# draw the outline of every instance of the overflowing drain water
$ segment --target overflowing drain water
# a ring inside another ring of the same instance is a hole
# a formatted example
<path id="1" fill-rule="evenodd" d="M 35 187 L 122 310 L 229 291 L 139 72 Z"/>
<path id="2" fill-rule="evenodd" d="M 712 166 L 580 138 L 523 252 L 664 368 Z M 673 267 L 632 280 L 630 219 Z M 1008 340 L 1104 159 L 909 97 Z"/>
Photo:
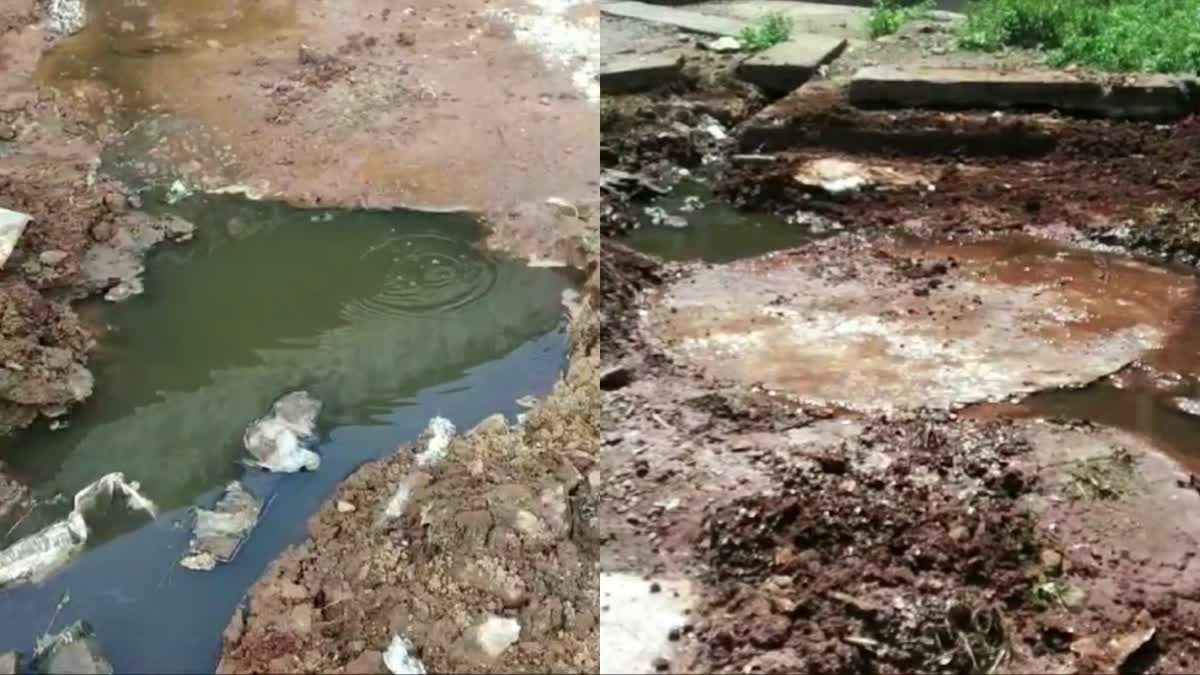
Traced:
<path id="1" fill-rule="evenodd" d="M 39 428 L 3 441 L 0 451 L 14 477 L 32 486 L 42 504 L 0 543 L 1 547 L 67 514 L 70 496 L 105 473 L 121 471 L 161 509 L 156 521 L 120 508 L 94 518 L 86 554 L 43 583 L 0 590 L 0 649 L 30 650 L 36 637 L 81 619 L 91 622 L 117 671 L 202 672 L 214 668 L 222 630 L 245 590 L 282 548 L 303 538 L 306 519 L 352 469 L 416 437 L 433 415 L 443 415 L 465 430 L 492 412 L 518 413 L 517 397 L 548 393 L 565 361 L 562 293 L 571 283 L 564 275 L 491 257 L 475 248 L 476 225 L 466 216 L 340 210 L 305 210 L 225 196 L 187 199 L 171 210 L 198 225 L 194 242 L 155 252 L 148 264 L 145 295 L 90 311 L 109 328 L 93 363 L 97 395 L 74 412 L 66 429 Z M 242 430 L 283 393 L 306 388 L 325 404 L 319 422 L 321 465 L 317 472 L 281 476 L 243 467 Z M 263 518 L 234 562 L 210 572 L 191 572 L 178 566 L 190 538 L 190 505 L 212 506 L 226 482 L 240 477 L 265 506 Z"/>
<path id="2" fill-rule="evenodd" d="M 671 260 L 699 260 L 722 263 L 801 245 L 817 236 L 812 227 L 797 223 L 769 214 L 741 211 L 716 198 L 704 184 L 697 181 L 685 181 L 674 188 L 671 193 L 653 202 L 641 215 L 639 228 L 629 233 L 628 243 L 640 251 Z M 670 222 L 681 227 L 661 222 L 655 225 L 656 216 L 675 216 Z"/>

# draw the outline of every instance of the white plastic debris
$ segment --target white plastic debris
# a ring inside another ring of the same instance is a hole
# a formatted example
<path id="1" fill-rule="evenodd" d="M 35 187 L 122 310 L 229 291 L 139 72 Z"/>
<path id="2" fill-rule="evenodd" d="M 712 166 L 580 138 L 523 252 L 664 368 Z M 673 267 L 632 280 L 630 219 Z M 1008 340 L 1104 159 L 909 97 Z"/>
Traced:
<path id="1" fill-rule="evenodd" d="M 394 635 L 391 642 L 384 654 L 384 664 L 393 675 L 424 675 L 426 670 L 422 662 L 411 654 L 412 647 L 407 640 L 398 635 Z"/>
<path id="2" fill-rule="evenodd" d="M 416 455 L 416 461 L 419 466 L 431 466 L 440 463 L 446 456 L 450 443 L 456 432 L 454 424 L 447 419 L 436 415 L 429 422 L 426 429 L 418 439 L 418 443 L 424 443 L 424 448 Z"/>
<path id="3" fill-rule="evenodd" d="M 233 559 L 251 530 L 256 526 L 261 510 L 261 502 L 237 480 L 228 485 L 224 494 L 213 510 L 195 509 L 195 523 L 188 553 L 180 562 L 183 567 L 198 571 L 212 570 L 218 563 L 224 563 Z"/>
<path id="4" fill-rule="evenodd" d="M 182 181 L 177 179 L 172 183 L 167 192 L 165 199 L 167 203 L 172 205 L 192 195 L 193 191 L 186 186 Z"/>
<path id="5" fill-rule="evenodd" d="M 84 516 L 96 508 L 102 498 L 110 499 L 118 492 L 123 495 L 129 509 L 145 511 L 153 518 L 157 518 L 157 510 L 153 502 L 141 494 L 139 483 L 126 481 L 123 473 L 115 472 L 103 476 L 75 494 L 73 509 L 64 519 L 50 525 L 36 533 L 22 539 L 0 552 L 0 586 L 40 580 L 70 560 L 85 544 L 90 534 Z"/>
<path id="6" fill-rule="evenodd" d="M 416 444 L 419 449 L 415 455 L 416 464 L 420 467 L 434 466 L 444 460 L 448 452 L 450 443 L 456 433 L 456 426 L 446 418 L 436 416 L 431 418 L 424 432 L 418 437 Z M 398 484 L 388 501 L 380 518 L 382 522 L 403 516 L 414 489 L 418 486 L 416 476 L 410 474 Z"/>
<path id="7" fill-rule="evenodd" d="M 491 658 L 496 658 L 519 640 L 521 629 L 520 624 L 514 619 L 490 615 L 475 630 L 475 640 L 480 649 Z"/>
<path id="8" fill-rule="evenodd" d="M 273 404 L 271 414 L 258 419 L 247 428 L 243 439 L 246 450 L 257 460 L 246 463 L 275 472 L 291 473 L 304 469 L 315 471 L 320 467 L 320 456 L 303 446 L 302 442 L 315 439 L 316 421 L 323 404 L 305 391 L 298 391 L 285 395 Z"/>
<path id="9" fill-rule="evenodd" d="M 27 225 L 31 221 L 31 217 L 23 213 L 6 209 L 0 207 L 0 268 L 2 268 L 14 250 Z"/>

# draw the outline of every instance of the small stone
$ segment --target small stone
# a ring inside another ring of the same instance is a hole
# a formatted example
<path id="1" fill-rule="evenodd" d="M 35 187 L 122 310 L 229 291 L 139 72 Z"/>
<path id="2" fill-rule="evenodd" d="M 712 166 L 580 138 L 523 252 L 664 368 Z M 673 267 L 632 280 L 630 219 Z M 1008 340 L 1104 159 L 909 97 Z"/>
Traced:
<path id="1" fill-rule="evenodd" d="M 1075 609 L 1083 606 L 1087 600 L 1087 592 L 1077 586 L 1071 585 L 1061 594 L 1061 601 L 1064 607 L 1071 609 Z"/>
<path id="2" fill-rule="evenodd" d="M 673 642 L 677 641 L 681 639 L 681 629 L 677 627 L 669 629 L 667 636 L 668 640 Z"/>
<path id="3" fill-rule="evenodd" d="M 670 666 L 669 660 L 661 656 L 655 658 L 652 662 L 652 666 L 656 672 L 664 672 L 668 670 Z"/>
<path id="4" fill-rule="evenodd" d="M 948 536 L 954 541 L 960 541 L 966 538 L 969 532 L 965 526 L 961 525 L 956 525 L 949 530 Z"/>
<path id="5" fill-rule="evenodd" d="M 1040 555 L 1040 559 L 1042 571 L 1047 574 L 1053 575 L 1057 575 L 1061 573 L 1063 565 L 1063 556 L 1058 552 L 1051 549 L 1044 549 Z"/>
<path id="6" fill-rule="evenodd" d="M 360 654 L 345 666 L 343 672 L 349 675 L 372 675 L 387 672 L 382 653 L 375 650 L 367 650 Z"/>
<path id="7" fill-rule="evenodd" d="M 649 587 L 649 593 L 658 593 L 662 591 L 661 585 L 657 582 L 652 582 Z"/>
<path id="8" fill-rule="evenodd" d="M 336 508 L 338 512 L 343 513 L 350 513 L 356 511 L 356 506 L 352 503 L 348 501 L 340 500 L 336 504 Z"/>
<path id="9" fill-rule="evenodd" d="M 6 125 L 0 125 L 0 141 L 11 142 L 16 140 L 17 136 L 17 132 L 14 127 Z"/>
<path id="10" fill-rule="evenodd" d="M 59 250 L 47 250 L 39 253 L 39 261 L 44 265 L 51 266 L 55 266 L 63 262 L 68 256 L 67 252 Z"/>

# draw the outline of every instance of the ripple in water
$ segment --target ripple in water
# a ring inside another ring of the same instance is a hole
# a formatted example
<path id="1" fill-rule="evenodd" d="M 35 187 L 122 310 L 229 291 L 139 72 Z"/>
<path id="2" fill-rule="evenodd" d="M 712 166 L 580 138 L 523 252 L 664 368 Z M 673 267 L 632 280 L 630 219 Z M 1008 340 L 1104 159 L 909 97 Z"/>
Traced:
<path id="1" fill-rule="evenodd" d="M 433 234 L 412 234 L 391 237 L 376 245 L 363 254 L 363 259 L 373 256 L 390 256 L 393 273 L 379 293 L 371 297 L 351 301 L 344 310 L 345 318 L 352 321 L 402 316 L 427 316 L 441 313 L 466 306 L 486 296 L 496 282 L 497 273 L 495 262 L 466 242 Z"/>

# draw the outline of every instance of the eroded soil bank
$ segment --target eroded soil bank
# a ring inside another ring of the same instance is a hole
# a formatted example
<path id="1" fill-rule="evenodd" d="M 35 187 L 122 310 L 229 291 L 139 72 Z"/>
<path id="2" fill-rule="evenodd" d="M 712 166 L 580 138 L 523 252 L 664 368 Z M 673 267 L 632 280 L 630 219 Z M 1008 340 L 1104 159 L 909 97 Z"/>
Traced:
<path id="1" fill-rule="evenodd" d="M 722 57 L 700 53 L 676 81 L 648 94 L 607 97 L 603 103 L 604 212 L 601 396 L 601 619 L 605 672 L 1187 672 L 1200 659 L 1193 554 L 1200 514 L 1188 439 L 1200 428 L 1190 413 L 1196 370 L 1195 159 L 1184 150 L 1197 130 L 1195 118 L 1160 126 L 1039 114 L 855 109 L 845 98 L 844 82 L 817 79 L 775 103 L 745 90 Z M 701 178 L 727 203 L 792 222 L 808 242 L 736 260 L 706 254 L 706 228 L 695 229 L 691 260 L 667 262 L 635 252 L 650 209 L 659 222 L 695 217 L 662 194 Z"/>
<path id="2" fill-rule="evenodd" d="M 599 591 L 597 522 L 602 475 L 596 466 L 599 432 L 599 337 L 596 310 L 600 275 L 595 271 L 572 318 L 570 363 L 562 381 L 515 426 L 493 417 L 451 444 L 446 462 L 430 469 L 414 462 L 413 447 L 402 447 L 392 457 L 363 466 L 346 481 L 310 522 L 310 540 L 284 554 L 251 590 L 246 611 L 239 610 L 228 627 L 219 672 L 384 672 L 384 655 L 396 635 L 406 639 L 430 672 L 596 672 L 600 656 L 597 596 Z M 497 619 L 515 621 L 520 630 L 515 645 L 494 653 L 480 628 Z M 399 513 L 391 509 L 398 488 L 408 495 Z"/>

